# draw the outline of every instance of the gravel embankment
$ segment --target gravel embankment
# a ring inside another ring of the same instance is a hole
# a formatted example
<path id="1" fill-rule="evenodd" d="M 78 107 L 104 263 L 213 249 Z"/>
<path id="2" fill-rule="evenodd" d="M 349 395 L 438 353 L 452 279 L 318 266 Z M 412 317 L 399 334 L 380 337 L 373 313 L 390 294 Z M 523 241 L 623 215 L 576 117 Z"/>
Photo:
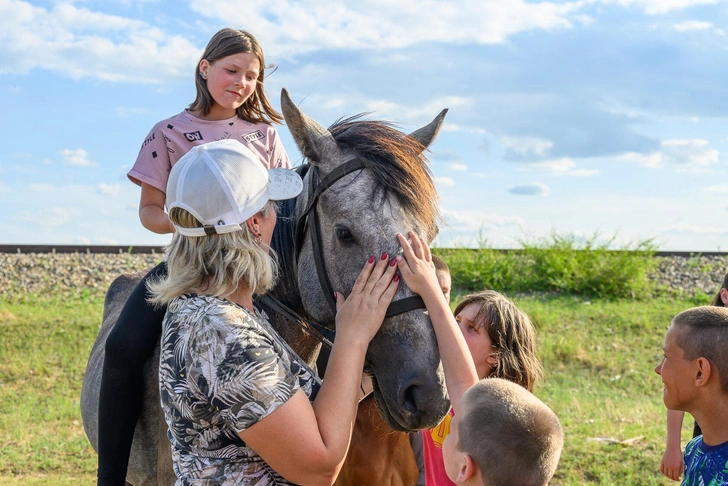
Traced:
<path id="1" fill-rule="evenodd" d="M 47 254 L 31 253 L 25 254 L 5 253 L 0 255 L 0 295 L 15 295 L 27 293 L 44 294 L 50 293 L 64 295 L 86 292 L 90 295 L 102 295 L 112 280 L 122 273 L 129 273 L 151 268 L 161 260 L 162 254 L 127 254 L 53 253 Z M 728 258 L 716 256 L 687 257 L 655 257 L 660 259 L 658 269 L 653 277 L 660 285 L 673 291 L 686 293 L 701 292 L 712 295 L 719 289 L 728 268 Z"/>

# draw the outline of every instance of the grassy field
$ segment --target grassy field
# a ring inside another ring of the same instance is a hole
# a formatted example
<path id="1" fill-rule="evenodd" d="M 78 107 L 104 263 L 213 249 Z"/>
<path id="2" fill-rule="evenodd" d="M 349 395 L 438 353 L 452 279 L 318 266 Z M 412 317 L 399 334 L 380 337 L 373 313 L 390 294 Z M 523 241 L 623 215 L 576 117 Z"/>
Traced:
<path id="1" fill-rule="evenodd" d="M 670 319 L 681 310 L 694 305 L 695 301 L 660 299 L 646 301 L 595 299 L 578 297 L 522 295 L 514 299 L 534 319 L 540 340 L 540 352 L 547 373 L 546 380 L 537 390 L 537 395 L 554 408 L 565 426 L 566 442 L 559 469 L 552 485 L 602 484 L 627 485 L 663 485 L 674 484 L 661 476 L 658 470 L 664 443 L 665 413 L 661 399 L 661 382 L 653 369 L 660 358 L 663 335 Z M 84 435 L 79 409 L 80 388 L 87 358 L 101 319 L 103 300 L 100 296 L 57 297 L 46 295 L 25 297 L 12 302 L 0 302 L 0 476 L 1 485 L 75 485 L 94 484 L 95 456 Z M 688 438 L 689 423 L 687 419 L 683 437 Z"/>

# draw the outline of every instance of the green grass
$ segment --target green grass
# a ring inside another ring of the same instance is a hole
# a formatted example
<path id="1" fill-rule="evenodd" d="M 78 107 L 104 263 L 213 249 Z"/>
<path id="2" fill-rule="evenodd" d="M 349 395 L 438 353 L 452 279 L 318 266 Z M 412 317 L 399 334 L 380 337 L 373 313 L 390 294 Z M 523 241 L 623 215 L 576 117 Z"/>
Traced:
<path id="1" fill-rule="evenodd" d="M 484 241 L 476 250 L 435 248 L 433 252 L 443 258 L 451 269 L 454 286 L 469 291 L 476 291 L 486 288 L 515 292 L 547 292 L 609 298 L 646 298 L 663 293 L 650 279 L 651 272 L 655 269 L 657 262 L 653 257 L 655 249 L 650 240 L 614 248 L 613 239 L 602 243 L 598 234 L 585 241 L 578 241 L 574 236 L 553 234 L 548 237 L 523 241 L 520 251 L 505 252 L 492 249 Z"/>
<path id="2" fill-rule="evenodd" d="M 513 298 L 532 318 L 537 327 L 540 353 L 546 372 L 546 380 L 535 392 L 558 413 L 565 428 L 566 441 L 559 468 L 552 485 L 600 484 L 605 485 L 674 485 L 659 473 L 659 464 L 663 450 L 665 430 L 665 412 L 661 398 L 661 382 L 653 370 L 659 359 L 663 336 L 670 319 L 678 312 L 693 305 L 693 301 L 660 299 L 641 301 L 623 299 L 599 300 L 571 297 L 539 297 L 520 295 Z M 21 302 L 0 302 L 0 425 L 2 432 L 0 452 L 0 484 L 37 485 L 94 484 L 96 458 L 83 433 L 78 403 L 83 371 L 101 319 L 103 301 L 99 298 L 60 299 L 47 296 L 26 296 Z M 608 444 L 590 439 L 604 437 L 621 440 L 644 436 L 632 446 Z M 683 444 L 689 436 L 690 421 L 686 419 Z"/>
<path id="3" fill-rule="evenodd" d="M 0 431 L 0 484 L 94 484 L 95 472 L 95 456 L 84 434 L 80 416 L 79 401 L 82 379 L 91 347 L 101 321 L 103 298 L 77 298 L 73 299 L 44 296 L 27 296 L 15 302 L 0 302 Z"/>

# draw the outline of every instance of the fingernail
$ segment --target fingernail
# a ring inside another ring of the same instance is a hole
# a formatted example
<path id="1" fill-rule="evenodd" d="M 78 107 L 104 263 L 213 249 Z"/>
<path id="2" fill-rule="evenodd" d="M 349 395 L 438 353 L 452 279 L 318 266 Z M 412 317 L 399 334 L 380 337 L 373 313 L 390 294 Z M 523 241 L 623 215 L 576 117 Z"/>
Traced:
<path id="1" fill-rule="evenodd" d="M 396 274 L 393 279 L 394 282 L 398 282 L 399 280 L 399 274 Z"/>
<path id="2" fill-rule="evenodd" d="M 381 260 L 386 260 L 388 257 L 388 255 L 385 251 L 381 256 Z"/>
<path id="3" fill-rule="evenodd" d="M 370 262 L 370 264 L 374 262 L 375 258 L 374 256 L 371 256 L 368 261 L 369 264 Z"/>
<path id="4" fill-rule="evenodd" d="M 396 258 L 392 258 L 390 261 L 389 266 L 393 267 L 394 265 L 395 267 L 397 260 L 396 262 Z"/>

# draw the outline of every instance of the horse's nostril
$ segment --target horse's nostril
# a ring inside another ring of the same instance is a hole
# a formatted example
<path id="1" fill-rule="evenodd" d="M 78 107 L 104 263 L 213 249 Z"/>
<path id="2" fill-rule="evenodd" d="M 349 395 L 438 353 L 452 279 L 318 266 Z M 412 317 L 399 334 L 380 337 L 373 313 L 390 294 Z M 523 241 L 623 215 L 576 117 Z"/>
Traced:
<path id="1" fill-rule="evenodd" d="M 414 385 L 410 385 L 404 389 L 402 404 L 404 409 L 409 413 L 415 415 L 418 411 L 417 397 L 420 386 Z"/>

